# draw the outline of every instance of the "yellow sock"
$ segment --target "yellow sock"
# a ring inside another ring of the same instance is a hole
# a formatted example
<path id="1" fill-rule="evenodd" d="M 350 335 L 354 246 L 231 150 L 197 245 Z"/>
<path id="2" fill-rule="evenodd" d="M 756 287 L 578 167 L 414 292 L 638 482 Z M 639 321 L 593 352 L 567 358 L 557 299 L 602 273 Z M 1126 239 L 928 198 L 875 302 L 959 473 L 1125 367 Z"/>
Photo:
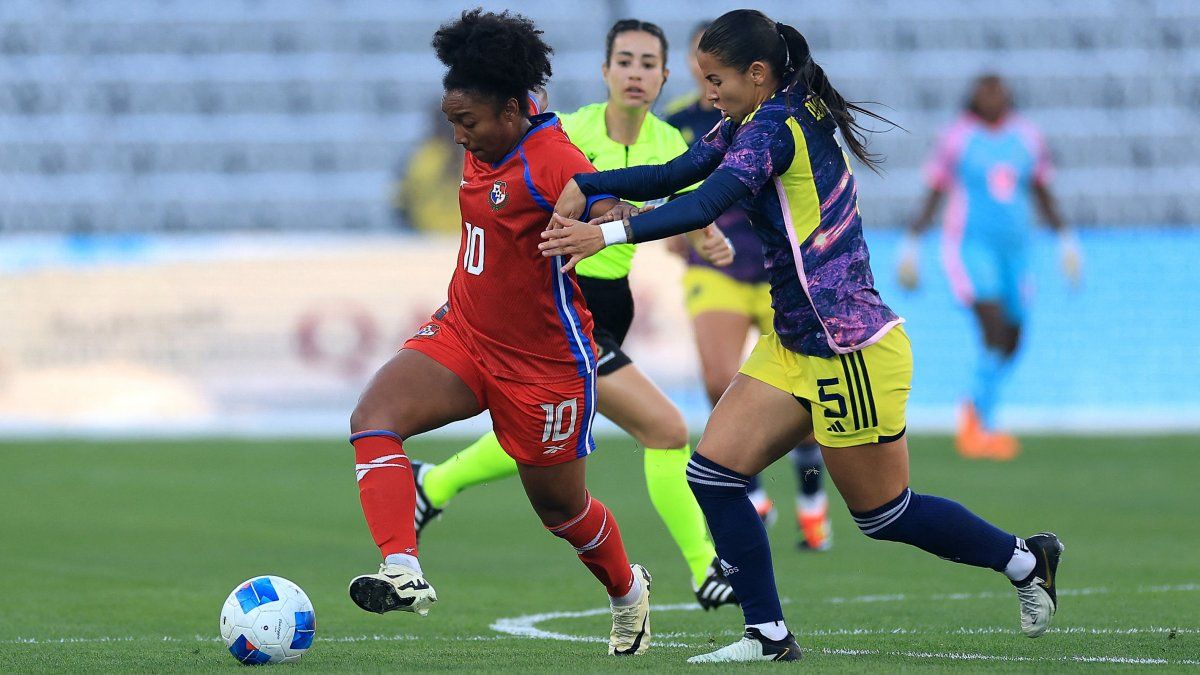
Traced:
<path id="1" fill-rule="evenodd" d="M 700 585 L 706 577 L 708 568 L 715 556 L 715 549 L 709 536 L 703 514 L 688 485 L 685 470 L 691 454 L 690 445 L 679 449 L 645 449 L 644 465 L 647 488 L 652 502 L 661 519 L 686 560 L 695 583 Z"/>
<path id="2" fill-rule="evenodd" d="M 517 464 L 502 448 L 494 432 L 489 432 L 474 443 L 433 468 L 426 473 L 423 486 L 426 496 L 435 508 L 442 508 L 458 493 L 469 487 L 508 477 L 517 474 Z"/>

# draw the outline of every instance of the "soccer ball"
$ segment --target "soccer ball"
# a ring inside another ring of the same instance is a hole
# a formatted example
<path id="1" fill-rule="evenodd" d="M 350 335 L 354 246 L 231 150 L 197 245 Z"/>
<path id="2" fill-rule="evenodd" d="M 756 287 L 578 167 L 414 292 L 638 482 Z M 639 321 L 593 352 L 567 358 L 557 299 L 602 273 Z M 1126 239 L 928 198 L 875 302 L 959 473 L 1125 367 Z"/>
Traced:
<path id="1" fill-rule="evenodd" d="M 260 664 L 299 661 L 311 645 L 315 634 L 315 614 L 311 601 L 299 586 L 282 577 L 267 575 L 252 578 L 237 586 L 226 599 L 220 616 L 220 634 L 233 656 L 243 664 Z"/>

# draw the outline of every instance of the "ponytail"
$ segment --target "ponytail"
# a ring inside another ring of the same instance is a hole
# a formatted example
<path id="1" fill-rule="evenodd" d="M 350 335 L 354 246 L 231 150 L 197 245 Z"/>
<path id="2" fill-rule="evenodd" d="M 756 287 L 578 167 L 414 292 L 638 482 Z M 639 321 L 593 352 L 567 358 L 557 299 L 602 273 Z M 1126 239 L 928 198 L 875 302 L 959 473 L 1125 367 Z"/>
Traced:
<path id="1" fill-rule="evenodd" d="M 868 151 L 866 134 L 873 131 L 857 123 L 855 114 L 862 114 L 894 126 L 898 126 L 886 118 L 863 107 L 859 103 L 847 101 L 832 85 L 822 67 L 813 60 L 807 41 L 798 30 L 788 24 L 776 23 L 775 27 L 786 46 L 786 54 L 782 64 L 777 70 L 783 83 L 789 85 L 798 83 L 808 92 L 817 97 L 824 103 L 840 131 L 851 153 L 878 174 L 882 156 Z"/>
<path id="2" fill-rule="evenodd" d="M 882 157 L 866 150 L 866 134 L 873 131 L 857 123 L 854 115 L 862 114 L 894 126 L 899 126 L 857 103 L 849 102 L 833 87 L 822 68 L 813 60 L 806 39 L 792 26 L 775 22 L 758 10 L 741 9 L 728 12 L 717 19 L 706 29 L 698 44 L 698 51 L 715 55 L 722 63 L 745 73 L 753 62 L 759 61 L 769 64 L 783 86 L 799 85 L 807 95 L 811 94 L 822 101 L 840 130 L 851 153 L 877 173 Z"/>

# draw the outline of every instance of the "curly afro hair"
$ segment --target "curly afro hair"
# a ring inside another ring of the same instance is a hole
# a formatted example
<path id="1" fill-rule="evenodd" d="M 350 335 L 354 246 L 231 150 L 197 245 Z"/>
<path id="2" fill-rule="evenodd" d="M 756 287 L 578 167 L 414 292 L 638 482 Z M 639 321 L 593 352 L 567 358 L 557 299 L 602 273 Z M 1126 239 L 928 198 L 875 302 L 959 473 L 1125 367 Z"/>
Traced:
<path id="1" fill-rule="evenodd" d="M 494 99 L 501 105 L 510 98 L 522 103 L 530 90 L 544 86 L 552 73 L 549 57 L 553 49 L 542 40 L 542 32 L 526 17 L 506 11 L 499 13 L 485 12 L 480 8 L 462 12 L 461 18 L 442 25 L 434 34 L 432 44 L 440 61 L 449 68 L 442 81 L 446 90 L 465 90 Z"/>

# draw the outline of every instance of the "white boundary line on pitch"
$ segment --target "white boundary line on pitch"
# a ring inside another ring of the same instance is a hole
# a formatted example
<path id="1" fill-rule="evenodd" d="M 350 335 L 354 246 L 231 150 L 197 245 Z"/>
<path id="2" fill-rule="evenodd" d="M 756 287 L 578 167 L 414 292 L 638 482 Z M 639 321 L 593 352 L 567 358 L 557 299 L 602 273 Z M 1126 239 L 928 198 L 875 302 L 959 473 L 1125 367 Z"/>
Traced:
<path id="1" fill-rule="evenodd" d="M 1016 629 L 1000 627 L 961 627 L 953 630 L 938 631 L 904 628 L 882 629 L 854 628 L 832 629 L 816 629 L 804 631 L 803 636 L 818 637 L 907 635 L 964 635 L 1017 634 Z M 13 645 L 50 645 L 148 642 L 183 643 L 197 643 L 220 642 L 221 638 L 196 635 L 190 638 L 167 636 L 115 636 L 56 638 L 20 638 L 0 640 L 0 644 Z M 333 643 L 394 642 L 415 641 L 497 641 L 511 639 L 512 634 L 464 636 L 429 636 L 400 634 L 386 635 L 372 635 L 317 637 L 318 642 Z M 1200 635 L 1200 627 L 1175 628 L 1151 626 L 1139 628 L 1097 628 L 1077 627 L 1051 628 L 1048 632 L 1058 634 L 1119 635 L 1165 634 Z M 707 639 L 715 635 L 740 636 L 740 632 L 725 630 L 716 632 L 688 632 L 684 631 L 656 633 L 655 637 L 671 639 Z M 562 634 L 571 641 L 604 642 L 603 638 L 592 638 Z M 600 611 L 588 612 L 587 616 L 605 613 Z M 656 609 L 665 610 L 674 606 L 663 606 Z M 678 646 L 691 647 L 696 645 L 687 644 Z"/>
<path id="2" fill-rule="evenodd" d="M 1057 657 L 1028 657 L 995 655 L 967 652 L 922 652 L 817 648 L 820 653 L 831 655 L 874 656 L 897 656 L 906 658 L 1011 662 L 1065 662 L 1156 665 L 1200 665 L 1200 660 L 1184 659 L 1173 660 L 1143 657 L 1112 657 L 1073 655 Z M 611 609 L 604 607 L 588 610 L 551 612 L 499 619 L 489 625 L 492 630 L 517 637 L 577 642 L 606 642 L 601 636 L 580 636 L 543 629 L 537 624 L 553 619 L 578 618 L 608 614 Z M 1200 633 L 1200 628 L 1175 629 L 1164 627 L 1113 629 L 1074 627 L 1050 629 L 1053 633 L 1110 635 L 1115 634 L 1163 633 Z M 822 630 L 804 631 L 803 636 L 823 637 L 845 635 L 882 635 L 891 634 L 912 635 L 937 633 L 907 629 L 850 629 Z M 1200 590 L 1200 583 L 1168 586 L 1141 586 L 1134 592 L 1183 592 Z M 829 598 L 827 602 L 877 602 L 905 600 L 906 596 L 900 594 L 885 596 L 859 596 L 852 598 Z M 942 634 L 969 634 L 1016 633 L 1014 629 L 962 627 Z M 941 594 L 929 596 L 931 600 L 988 598 L 999 595 L 991 592 L 975 593 Z M 694 611 L 701 608 L 695 602 L 655 606 L 655 611 Z M 1070 595 L 1110 594 L 1109 588 L 1094 588 L 1074 589 Z M 710 638 L 712 634 L 664 633 L 659 637 L 672 638 L 695 637 Z M 656 643 L 665 647 L 696 647 L 685 643 Z"/>
<path id="3" fill-rule="evenodd" d="M 1075 655 L 1035 657 L 993 655 L 967 652 L 930 652 L 908 651 L 889 651 L 865 649 L 841 649 L 819 648 L 818 652 L 829 655 L 868 656 L 897 656 L 906 658 L 981 661 L 1040 663 L 1045 662 L 1072 662 L 1106 664 L 1167 665 L 1200 665 L 1200 660 L 1186 659 L 1166 659 L 1142 657 L 1107 657 Z"/>
<path id="4" fill-rule="evenodd" d="M 904 594 L 864 595 L 849 597 L 839 597 L 825 598 L 824 602 L 835 604 L 893 602 L 917 600 L 952 601 L 1008 597 L 1012 594 L 990 591 L 981 592 L 967 593 L 935 594 L 927 596 L 912 596 Z M 1200 591 L 1200 584 L 1190 582 L 1189 584 L 1169 585 L 1141 586 L 1132 591 L 1138 593 L 1167 593 Z M 1086 587 L 1084 588 L 1068 588 L 1059 590 L 1058 595 L 1068 597 L 1079 596 L 1102 595 L 1117 592 L 1107 587 Z"/>

